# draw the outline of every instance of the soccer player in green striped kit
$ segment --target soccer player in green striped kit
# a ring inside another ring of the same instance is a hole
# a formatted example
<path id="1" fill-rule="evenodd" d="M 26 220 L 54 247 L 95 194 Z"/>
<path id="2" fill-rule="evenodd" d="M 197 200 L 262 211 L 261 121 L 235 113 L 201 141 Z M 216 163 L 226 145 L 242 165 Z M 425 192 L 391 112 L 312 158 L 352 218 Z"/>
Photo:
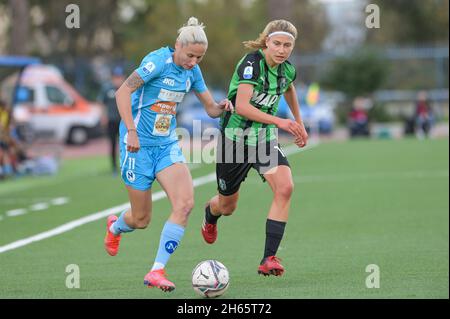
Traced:
<path id="1" fill-rule="evenodd" d="M 243 42 L 246 47 L 255 50 L 242 58 L 237 65 L 231 80 L 228 97 L 235 106 L 235 111 L 224 112 L 221 119 L 221 133 L 217 148 L 217 162 L 216 167 L 218 194 L 209 200 L 206 206 L 201 232 L 205 241 L 211 245 L 217 238 L 217 221 L 222 216 L 229 216 L 236 210 L 240 186 L 251 168 L 256 169 L 264 181 L 267 181 L 273 192 L 273 200 L 266 220 L 266 237 L 264 253 L 258 269 L 258 274 L 280 276 L 285 270 L 276 254 L 283 235 L 288 218 L 290 202 L 294 187 L 291 170 L 287 159 L 280 147 L 277 138 L 277 128 L 282 129 L 292 134 L 296 145 L 303 148 L 306 144 L 308 136 L 301 118 L 296 91 L 293 83 L 296 77 L 295 67 L 287 61 L 292 52 L 297 36 L 297 30 L 293 24 L 285 20 L 275 20 L 270 22 L 256 40 Z M 276 116 L 279 100 L 283 94 L 291 110 L 295 120 L 285 119 Z"/>

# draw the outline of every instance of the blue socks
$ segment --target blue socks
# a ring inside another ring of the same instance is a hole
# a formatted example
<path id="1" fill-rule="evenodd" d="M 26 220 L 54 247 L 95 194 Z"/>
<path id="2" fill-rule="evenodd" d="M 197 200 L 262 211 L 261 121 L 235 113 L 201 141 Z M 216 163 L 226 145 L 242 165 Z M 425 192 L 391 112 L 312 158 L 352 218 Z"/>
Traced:
<path id="1" fill-rule="evenodd" d="M 173 252 L 175 251 L 179 244 L 184 234 L 185 230 L 183 226 L 167 221 L 164 226 L 161 233 L 158 251 L 156 257 L 155 262 L 151 270 L 155 270 L 164 268 Z M 118 220 L 111 225 L 110 230 L 114 235 L 118 235 L 121 233 L 125 233 L 134 231 L 134 229 L 126 224 L 124 217 L 126 210 L 122 212 Z"/>
<path id="2" fill-rule="evenodd" d="M 177 248 L 184 234 L 185 229 L 183 226 L 167 221 L 164 226 L 162 230 L 160 240 L 159 247 L 155 261 L 151 271 L 159 269 L 164 268 L 169 259 L 171 255 Z"/>
<path id="3" fill-rule="evenodd" d="M 110 228 L 110 230 L 114 235 L 118 235 L 121 233 L 131 232 L 135 230 L 134 229 L 127 225 L 124 219 L 124 216 L 127 210 L 123 211 L 117 221 L 112 224 Z"/>

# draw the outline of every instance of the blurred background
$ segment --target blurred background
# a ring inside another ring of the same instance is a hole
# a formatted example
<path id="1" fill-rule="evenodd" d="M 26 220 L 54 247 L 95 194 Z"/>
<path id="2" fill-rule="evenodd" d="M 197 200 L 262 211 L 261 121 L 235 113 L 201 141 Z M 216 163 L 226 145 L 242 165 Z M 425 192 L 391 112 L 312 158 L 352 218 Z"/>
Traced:
<path id="1" fill-rule="evenodd" d="M 2 119 L 2 168 L 0 176 L 21 174 L 18 162 L 43 150 L 42 143 L 61 154 L 81 149 L 69 145 L 83 145 L 83 150 L 89 150 L 89 144 L 96 143 L 94 149 L 107 151 L 107 114 L 102 91 L 111 81 L 115 69 L 120 69 L 125 78 L 135 69 L 146 54 L 162 46 L 174 44 L 177 29 L 191 16 L 197 16 L 205 25 L 210 42 L 207 54 L 201 65 L 209 88 L 217 99 L 224 97 L 236 63 L 245 52 L 241 41 L 255 38 L 270 20 L 282 18 L 292 21 L 298 27 L 299 37 L 290 60 L 297 68 L 298 76 L 296 84 L 303 118 L 311 135 L 315 137 L 346 139 L 350 137 L 397 138 L 415 134 L 418 138 L 448 135 L 448 42 L 449 36 L 448 1 L 444 0 L 376 0 L 187 0 L 159 1 L 147 0 L 51 1 L 29 0 L 1 0 L 0 5 L 0 92 Z M 192 132 L 193 119 L 202 120 L 202 125 L 217 127 L 219 122 L 208 117 L 194 96 L 189 96 L 179 108 L 178 123 Z M 279 116 L 292 117 L 283 99 L 279 109 Z M 77 4 L 76 13 L 70 4 Z M 369 6 L 376 5 L 376 12 Z"/>

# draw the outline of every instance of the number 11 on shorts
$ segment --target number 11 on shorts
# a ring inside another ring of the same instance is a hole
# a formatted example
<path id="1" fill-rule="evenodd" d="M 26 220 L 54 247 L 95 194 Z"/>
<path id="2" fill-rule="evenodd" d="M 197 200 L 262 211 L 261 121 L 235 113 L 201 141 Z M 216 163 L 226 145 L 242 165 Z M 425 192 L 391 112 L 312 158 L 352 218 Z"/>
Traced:
<path id="1" fill-rule="evenodd" d="M 135 158 L 131 158 L 130 156 L 129 161 L 129 165 L 128 169 L 130 170 L 134 170 L 135 166 Z"/>

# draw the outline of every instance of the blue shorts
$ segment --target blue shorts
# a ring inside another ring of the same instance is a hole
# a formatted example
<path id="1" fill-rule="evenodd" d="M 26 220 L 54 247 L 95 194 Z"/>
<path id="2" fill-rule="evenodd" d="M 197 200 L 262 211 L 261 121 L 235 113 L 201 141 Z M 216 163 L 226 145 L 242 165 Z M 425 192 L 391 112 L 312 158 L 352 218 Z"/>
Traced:
<path id="1" fill-rule="evenodd" d="M 152 184 L 156 177 L 157 173 L 170 166 L 175 163 L 185 163 L 186 161 L 177 141 L 172 143 L 160 146 L 145 146 L 140 148 L 138 152 L 133 153 L 126 151 L 126 143 L 120 143 L 120 157 L 121 177 L 125 184 L 137 190 L 145 191 L 151 188 Z"/>

